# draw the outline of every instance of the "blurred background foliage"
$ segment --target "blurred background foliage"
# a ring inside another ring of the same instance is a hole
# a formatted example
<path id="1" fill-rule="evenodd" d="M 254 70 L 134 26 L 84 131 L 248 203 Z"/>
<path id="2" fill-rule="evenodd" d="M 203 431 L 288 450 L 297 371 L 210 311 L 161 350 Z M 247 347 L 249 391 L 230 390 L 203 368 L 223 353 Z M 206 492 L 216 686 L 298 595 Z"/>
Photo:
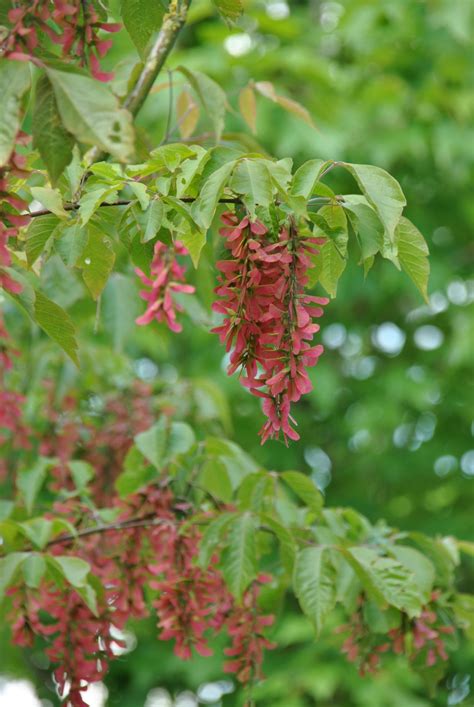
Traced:
<path id="1" fill-rule="evenodd" d="M 205 248 L 203 264 L 195 275 L 199 300 L 190 309 L 191 318 L 181 335 L 171 336 L 162 329 L 132 327 L 140 306 L 135 285 L 116 273 L 104 292 L 98 330 L 94 333 L 95 308 L 83 298 L 82 287 L 64 281 L 60 262 L 48 262 L 45 284 L 81 324 L 82 368 L 80 379 L 69 364 L 19 318 L 13 308 L 6 313 L 11 332 L 26 342 L 23 366 L 16 374 L 24 390 L 29 382 L 30 414 L 41 414 L 33 394 L 45 372 L 54 370 L 58 397 L 71 386 L 79 388 L 84 401 L 139 376 L 161 391 L 180 416 L 192 414 L 207 430 L 229 434 L 266 468 L 306 470 L 325 493 L 327 505 L 351 505 L 374 521 L 381 516 L 396 527 L 470 538 L 473 529 L 474 447 L 473 397 L 474 295 L 472 230 L 474 223 L 472 125 L 474 102 L 471 36 L 472 6 L 469 0 L 347 0 L 339 2 L 267 0 L 247 1 L 245 16 L 230 30 L 215 16 L 210 3 L 195 0 L 188 25 L 168 66 L 186 65 L 209 74 L 224 87 L 236 109 L 239 90 L 251 80 L 272 81 L 279 92 L 306 105 L 318 128 L 314 129 L 262 98 L 258 104 L 256 143 L 276 157 L 293 157 L 295 164 L 316 157 L 381 165 L 400 180 L 408 201 L 407 214 L 429 241 L 432 270 L 429 305 L 424 304 L 412 284 L 388 263 L 378 262 L 365 282 L 359 267 L 349 265 L 340 284 L 337 299 L 327 307 L 320 336 L 327 350 L 313 374 L 315 389 L 296 409 L 301 441 L 287 448 L 272 441 L 261 449 L 257 432 L 261 423 L 259 406 L 234 379 L 226 378 L 222 348 L 208 331 L 215 274 L 212 263 L 220 244 L 216 233 Z M 362 679 L 339 652 L 340 639 L 329 629 L 315 642 L 308 624 L 288 601 L 274 631 L 280 646 L 266 661 L 267 681 L 256 691 L 257 704 L 271 707 L 335 706 L 340 707 L 427 707 L 431 705 L 470 704 L 469 673 L 474 657 L 473 647 L 463 643 L 454 654 L 447 676 L 434 696 L 429 696 L 420 678 L 410 673 L 403 662 L 395 659 L 378 676 Z M 220 649 L 216 646 L 216 658 L 179 663 L 166 644 L 157 643 L 153 621 L 133 628 L 129 654 L 111 666 L 106 705 L 135 707 L 191 707 L 198 704 L 241 705 L 242 696 L 220 672 Z M 33 679 L 46 707 L 56 700 L 43 684 L 44 656 L 19 654 L 3 642 L 0 670 Z M 152 94 L 139 118 L 144 149 L 160 142 L 166 129 L 168 102 L 165 90 Z M 119 64 L 114 87 L 122 92 L 136 55 L 124 31 L 115 40 L 109 64 Z M 349 188 L 349 178 L 332 172 L 328 181 L 337 191 Z M 460 576 L 460 590 L 473 586 L 474 568 L 468 565 Z M 236 111 L 226 126 L 233 133 L 247 129 Z M 99 688 L 91 698 L 91 706 L 104 704 Z"/>

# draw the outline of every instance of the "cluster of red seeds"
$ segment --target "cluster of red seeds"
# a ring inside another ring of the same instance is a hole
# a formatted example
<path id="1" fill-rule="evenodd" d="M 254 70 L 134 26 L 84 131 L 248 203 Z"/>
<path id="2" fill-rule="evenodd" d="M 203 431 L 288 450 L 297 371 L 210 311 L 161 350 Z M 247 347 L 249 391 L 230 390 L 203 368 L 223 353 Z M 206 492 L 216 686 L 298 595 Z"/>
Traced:
<path id="1" fill-rule="evenodd" d="M 441 623 L 436 608 L 436 601 L 439 597 L 439 593 L 432 592 L 430 605 L 425 606 L 419 617 L 410 620 L 405 617 L 402 626 L 388 631 L 384 641 L 380 643 L 376 643 L 372 632 L 365 622 L 363 610 L 364 602 L 363 598 L 359 598 L 358 607 L 351 617 L 349 622 L 335 629 L 337 633 L 349 633 L 342 646 L 342 651 L 349 661 L 358 665 L 359 673 L 363 676 L 377 671 L 380 665 L 381 654 L 391 652 L 397 655 L 405 654 L 412 661 L 421 658 L 428 668 L 434 665 L 440 660 L 444 661 L 448 659 L 443 636 L 454 633 L 454 626 Z"/>
<path id="2" fill-rule="evenodd" d="M 147 325 L 154 320 L 165 323 L 172 332 L 180 332 L 182 327 L 177 320 L 176 313 L 184 310 L 182 306 L 177 303 L 173 297 L 173 293 L 180 293 L 191 294 L 196 290 L 193 286 L 185 283 L 184 278 L 186 270 L 185 266 L 179 263 L 177 256 L 183 256 L 188 254 L 187 249 L 177 240 L 173 245 L 168 246 L 158 240 L 154 247 L 154 255 L 151 265 L 151 273 L 149 278 L 137 267 L 136 272 L 143 284 L 151 289 L 141 291 L 140 295 L 148 304 L 145 313 L 136 320 L 137 325 Z"/>
<path id="3" fill-rule="evenodd" d="M 98 598 L 98 610 L 95 615 L 72 588 L 60 590 L 48 579 L 37 590 L 14 586 L 8 592 L 12 598 L 12 630 L 14 643 L 31 647 L 37 635 L 48 641 L 47 654 L 55 666 L 54 675 L 60 693 L 72 707 L 84 707 L 83 692 L 89 683 L 103 679 L 112 660 L 123 643 L 122 637 L 129 617 L 143 618 L 149 615 L 149 606 L 144 596 L 151 591 L 156 595 L 151 604 L 156 611 L 160 640 L 174 640 L 174 653 L 182 659 L 192 658 L 192 649 L 205 656 L 212 655 L 208 640 L 219 632 L 227 630 L 232 645 L 225 652 L 233 658 L 224 665 L 225 672 L 234 672 L 240 681 L 247 683 L 260 676 L 264 649 L 274 647 L 262 634 L 274 617 L 260 615 L 257 604 L 259 584 L 268 578 L 259 578 L 244 595 L 242 605 L 236 604 L 216 566 L 217 554 L 207 569 L 200 569 L 196 563 L 201 535 L 195 529 L 184 531 L 183 504 L 176 503 L 169 488 L 164 485 L 150 487 L 123 502 L 116 500 L 118 515 L 117 525 L 106 532 L 81 537 L 79 532 L 91 522 L 91 509 L 81 505 L 81 525 L 74 543 L 74 555 L 86 560 L 103 588 L 103 595 Z M 78 518 L 78 504 L 76 499 L 64 502 L 54 509 L 73 522 Z M 50 552 L 63 556 L 71 552 L 70 542 L 56 543 Z"/>
<path id="4" fill-rule="evenodd" d="M 1 45 L 2 54 L 12 59 L 40 61 L 34 56 L 42 39 L 47 37 L 55 44 L 60 46 L 62 57 L 78 57 L 80 66 L 88 66 L 93 76 L 98 80 L 107 81 L 113 78 L 113 74 L 101 71 L 99 59 L 105 56 L 113 42 L 109 39 L 105 40 L 100 37 L 100 31 L 117 32 L 122 28 L 120 24 L 103 22 L 100 17 L 93 3 L 86 0 L 32 0 L 10 10 L 7 17 L 12 26 Z"/>
<path id="5" fill-rule="evenodd" d="M 224 324 L 214 329 L 230 354 L 229 375 L 240 369 L 244 374 L 240 381 L 255 395 L 263 398 L 263 411 L 267 419 L 260 432 L 263 444 L 268 438 L 278 438 L 281 433 L 285 439 L 298 440 L 299 436 L 292 425 L 296 424 L 290 412 L 291 404 L 313 388 L 306 369 L 315 365 L 323 351 L 322 345 L 311 346 L 311 340 L 320 327 L 312 320 L 323 315 L 322 305 L 327 304 L 328 299 L 305 294 L 304 289 L 308 281 L 307 270 L 312 265 L 309 255 L 318 253 L 316 246 L 322 244 L 324 239 L 300 235 L 292 222 L 274 237 L 260 221 L 251 222 L 247 216 L 240 220 L 236 214 L 228 212 L 221 217 L 224 225 L 220 232 L 232 257 L 216 264 L 221 273 L 216 293 L 222 298 L 213 305 L 214 310 L 224 315 Z"/>

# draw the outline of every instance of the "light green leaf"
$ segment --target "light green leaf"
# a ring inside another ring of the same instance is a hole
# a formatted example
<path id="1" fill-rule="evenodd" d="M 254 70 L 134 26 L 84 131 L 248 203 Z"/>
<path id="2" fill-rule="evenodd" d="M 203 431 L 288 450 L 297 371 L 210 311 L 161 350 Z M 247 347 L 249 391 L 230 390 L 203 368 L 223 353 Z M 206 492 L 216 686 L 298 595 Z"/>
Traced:
<path id="1" fill-rule="evenodd" d="M 157 197 L 155 197 L 148 206 L 146 213 L 146 223 L 143 235 L 141 241 L 145 243 L 153 239 L 156 235 L 161 226 L 163 218 L 164 212 L 163 202 Z"/>
<path id="2" fill-rule="evenodd" d="M 50 188 L 40 187 L 31 187 L 31 195 L 47 209 L 60 218 L 67 218 L 68 215 L 63 206 L 62 196 L 58 190 Z"/>
<path id="3" fill-rule="evenodd" d="M 86 488 L 88 484 L 94 477 L 94 469 L 88 462 L 81 460 L 70 460 L 68 463 L 72 478 L 77 489 L 82 490 Z"/>
<path id="4" fill-rule="evenodd" d="M 82 588 L 86 586 L 88 577 L 90 571 L 90 567 L 89 563 L 82 559 L 77 557 L 63 556 L 48 556 L 47 559 L 48 563 L 54 565 L 62 574 L 69 584 L 76 588 Z"/>
<path id="5" fill-rule="evenodd" d="M 323 505 L 323 497 L 312 480 L 308 476 L 296 471 L 288 471 L 280 474 L 280 476 L 285 482 L 313 513 L 320 515 Z"/>
<path id="6" fill-rule="evenodd" d="M 423 598 L 423 603 L 428 603 L 436 577 L 435 569 L 433 563 L 424 555 L 420 552 L 410 547 L 398 545 L 392 545 L 389 552 L 403 565 L 413 572 L 417 586 Z"/>
<path id="7" fill-rule="evenodd" d="M 395 234 L 395 230 L 399 222 L 406 200 L 398 181 L 387 172 L 379 167 L 368 165 L 341 163 L 355 178 L 362 192 L 378 215 L 385 229 L 383 255 L 397 264 L 397 246 Z"/>
<path id="8" fill-rule="evenodd" d="M 423 601 L 423 594 L 417 584 L 415 574 L 403 564 L 391 558 L 380 556 L 374 549 L 363 547 L 353 547 L 346 550 L 341 550 L 346 558 L 350 563 L 358 576 L 365 590 L 381 605 L 389 604 L 405 612 L 411 617 L 419 616 Z"/>
<path id="9" fill-rule="evenodd" d="M 53 88 L 47 76 L 43 75 L 38 80 L 35 90 L 35 102 L 32 120 L 33 144 L 40 154 L 45 164 L 52 183 L 55 184 L 72 158 L 73 153 L 74 139 L 70 133 L 64 128 L 58 110 Z"/>
<path id="10" fill-rule="evenodd" d="M 176 194 L 178 198 L 185 196 L 193 181 L 196 178 L 201 174 L 206 164 L 211 158 L 211 152 L 197 145 L 191 147 L 195 154 L 191 157 L 180 163 L 179 174 L 176 181 Z"/>
<path id="11" fill-rule="evenodd" d="M 38 291 L 35 292 L 34 312 L 34 318 L 37 323 L 54 342 L 58 343 L 76 365 L 79 365 L 77 353 L 78 346 L 75 336 L 75 328 L 70 316 L 60 306 L 48 299 L 45 295 Z"/>
<path id="12" fill-rule="evenodd" d="M 430 270 L 429 259 L 428 261 L 429 250 L 425 240 L 419 230 L 407 219 L 402 217 L 396 229 L 395 237 L 400 265 L 414 283 L 426 301 L 428 301 L 428 295 L 427 288 Z"/>
<path id="13" fill-rule="evenodd" d="M 315 127 L 311 116 L 306 108 L 296 101 L 287 97 L 277 94 L 272 83 L 267 81 L 261 81 L 254 84 L 255 88 L 261 95 L 277 104 L 285 110 L 296 116 L 312 127 Z"/>
<path id="14" fill-rule="evenodd" d="M 3 599 L 5 594 L 5 590 L 12 584 L 23 561 L 27 558 L 29 553 L 21 552 L 16 552 L 8 554 L 4 557 L 0 558 L 0 603 Z"/>
<path id="15" fill-rule="evenodd" d="M 102 294 L 101 303 L 101 316 L 104 329 L 110 337 L 112 345 L 115 351 L 122 351 L 127 340 L 135 329 L 135 320 L 140 311 L 140 303 L 135 285 L 128 276 L 116 272 L 111 275 Z"/>
<path id="16" fill-rule="evenodd" d="M 22 98 L 30 86 L 30 69 L 26 62 L 0 58 L 0 94 L 1 98 L 0 105 L 0 167 L 6 164 L 14 147 L 16 136 L 21 124 L 21 116 Z"/>
<path id="17" fill-rule="evenodd" d="M 207 568 L 211 559 L 212 555 L 216 552 L 228 526 L 235 517 L 235 513 L 225 512 L 220 514 L 206 526 L 200 542 L 199 553 L 197 562 L 200 567 Z"/>
<path id="18" fill-rule="evenodd" d="M 322 172 L 324 167 L 328 163 L 320 159 L 315 159 L 306 162 L 298 168 L 294 175 L 292 184 L 291 193 L 296 196 L 302 196 L 308 200 L 313 193 L 314 188 Z"/>
<path id="19" fill-rule="evenodd" d="M 40 456 L 29 468 L 21 471 L 17 475 L 17 479 L 16 484 L 21 497 L 29 514 L 32 512 L 36 498 L 46 478 L 48 470 L 55 464 L 55 460 L 47 457 Z"/>
<path id="20" fill-rule="evenodd" d="M 325 618 L 335 605 L 336 598 L 334 572 L 330 562 L 328 548 L 308 547 L 299 551 L 296 557 L 293 576 L 293 584 L 296 595 L 303 611 L 312 620 L 317 635 L 319 635 Z"/>
<path id="21" fill-rule="evenodd" d="M 211 494 L 211 496 L 227 503 L 231 501 L 232 495 L 232 487 L 226 466 L 221 460 L 213 458 L 204 462 L 201 468 L 199 479 L 199 486 Z"/>
<path id="22" fill-rule="evenodd" d="M 239 108 L 243 118 L 253 133 L 256 134 L 256 128 L 257 110 L 255 92 L 251 85 L 247 85 L 239 92 Z"/>
<path id="23" fill-rule="evenodd" d="M 179 231 L 179 239 L 187 249 L 192 260 L 194 267 L 197 268 L 198 266 L 202 249 L 206 243 L 206 233 L 200 230 L 186 222 L 181 227 Z"/>
<path id="24" fill-rule="evenodd" d="M 70 268 L 76 266 L 84 251 L 88 240 L 88 232 L 87 228 L 81 226 L 79 221 L 63 228 L 58 239 L 54 243 L 55 250 L 59 255 L 66 266 Z"/>
<path id="25" fill-rule="evenodd" d="M 376 213 L 367 203 L 358 200 L 364 197 L 350 196 L 344 196 L 344 208 L 348 216 L 352 226 L 357 235 L 361 251 L 361 259 L 364 261 L 382 250 L 383 244 L 384 227 Z"/>
<path id="26" fill-rule="evenodd" d="M 30 588 L 38 588 L 45 573 L 46 569 L 46 563 L 42 555 L 38 553 L 30 553 L 22 563 L 22 570 L 26 585 Z"/>
<path id="27" fill-rule="evenodd" d="M 26 236 L 25 250 L 28 264 L 32 266 L 38 258 L 50 245 L 54 239 L 53 232 L 60 222 L 57 216 L 53 214 L 46 215 L 33 218 L 29 224 Z"/>
<path id="28" fill-rule="evenodd" d="M 160 470 L 177 455 L 188 451 L 195 442 L 194 433 L 187 423 L 175 422 L 170 424 L 164 416 L 155 425 L 148 430 L 135 436 L 135 444 L 144 457 L 159 470 Z"/>
<path id="29" fill-rule="evenodd" d="M 82 277 L 93 298 L 97 299 L 101 293 L 106 284 L 113 267 L 115 260 L 115 254 L 111 240 L 96 225 L 88 224 L 88 240 L 78 264 L 82 271 Z"/>
<path id="30" fill-rule="evenodd" d="M 226 529 L 228 537 L 223 564 L 224 576 L 232 594 L 240 601 L 244 592 L 257 573 L 257 564 L 255 536 L 258 528 L 257 518 L 251 512 L 246 512 L 233 518 Z"/>
<path id="31" fill-rule="evenodd" d="M 21 530 L 32 543 L 34 545 L 41 550 L 44 549 L 51 538 L 53 529 L 52 521 L 45 518 L 38 517 L 22 523 L 20 524 Z"/>
<path id="32" fill-rule="evenodd" d="M 131 115 L 126 109 L 121 108 L 117 99 L 105 84 L 95 80 L 84 74 L 54 69 L 47 67 L 47 74 L 53 86 L 59 112 L 66 130 L 73 134 L 78 141 L 98 147 L 114 156 L 119 160 L 126 162 L 134 151 L 134 135 Z"/>
<path id="33" fill-rule="evenodd" d="M 235 165 L 235 161 L 231 161 L 226 163 L 211 174 L 205 182 L 197 199 L 193 204 L 191 211 L 196 222 L 203 228 L 207 230 L 212 223 L 219 200 L 233 170 Z"/>
<path id="34" fill-rule="evenodd" d="M 287 572 L 292 572 L 296 554 L 296 543 L 290 531 L 285 526 L 270 515 L 265 513 L 260 513 L 260 519 L 262 526 L 270 529 L 274 534 L 279 542 L 281 562 Z"/>
<path id="35" fill-rule="evenodd" d="M 115 198 L 117 191 L 121 186 L 120 184 L 116 184 L 111 186 L 94 185 L 91 189 L 85 192 L 81 197 L 79 210 L 78 212 L 81 226 L 85 226 L 100 206 L 102 202 Z"/>
<path id="36" fill-rule="evenodd" d="M 348 237 L 346 217 L 342 206 L 332 204 L 321 208 L 317 214 L 311 214 L 312 218 L 316 221 L 322 233 L 315 231 L 315 235 L 327 235 L 327 240 L 319 249 L 319 255 L 315 256 L 316 265 L 314 275 L 332 297 L 336 297 L 338 282 L 345 269 L 347 262 L 346 258 Z M 322 216 L 328 228 L 320 220 Z"/>
<path id="37" fill-rule="evenodd" d="M 213 3 L 218 10 L 222 17 L 228 22 L 233 23 L 239 18 L 243 11 L 243 8 L 241 0 L 212 0 Z"/>
<path id="38" fill-rule="evenodd" d="M 140 182 L 132 181 L 128 183 L 130 188 L 134 193 L 138 200 L 143 211 L 146 211 L 150 203 L 150 197 L 147 192 L 147 188 L 145 184 Z"/>
<path id="39" fill-rule="evenodd" d="M 268 207 L 273 198 L 272 182 L 265 162 L 261 160 L 244 158 L 238 162 L 234 171 L 230 185 L 231 189 L 236 193 L 242 195 L 242 199 L 249 210 L 252 219 L 256 219 L 256 206 Z"/>
<path id="40" fill-rule="evenodd" d="M 212 79 L 199 71 L 192 71 L 182 65 L 176 69 L 186 77 L 198 96 L 206 112 L 213 123 L 216 141 L 220 140 L 223 131 L 227 101 L 226 95 L 222 88 Z"/>
<path id="41" fill-rule="evenodd" d="M 146 49 L 149 42 L 154 33 L 160 28 L 164 14 L 164 8 L 162 4 L 159 0 L 125 0 L 121 0 L 121 13 L 124 25 L 139 53 L 143 59 L 146 55 Z"/>

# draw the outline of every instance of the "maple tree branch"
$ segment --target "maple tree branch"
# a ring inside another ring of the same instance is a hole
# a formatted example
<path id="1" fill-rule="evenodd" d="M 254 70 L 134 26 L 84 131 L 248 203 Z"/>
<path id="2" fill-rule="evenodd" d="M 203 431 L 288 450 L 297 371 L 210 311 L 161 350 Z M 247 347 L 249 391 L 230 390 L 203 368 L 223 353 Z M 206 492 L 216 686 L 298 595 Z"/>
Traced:
<path id="1" fill-rule="evenodd" d="M 103 533 L 114 531 L 126 530 L 135 528 L 150 527 L 169 524 L 170 520 L 165 520 L 151 516 L 139 518 L 133 518 L 105 525 L 101 525 L 95 526 L 78 531 L 74 534 L 65 534 L 57 537 L 47 543 L 46 548 L 54 545 L 73 542 L 80 538 Z"/>
<path id="2" fill-rule="evenodd" d="M 126 206 L 136 201 L 137 200 L 119 200 L 115 202 L 104 202 L 100 204 L 98 208 L 107 207 Z M 228 204 L 243 204 L 242 199 L 235 197 L 225 197 L 218 200 L 219 203 Z M 52 214 L 51 210 L 43 209 L 27 214 L 32 218 Z M 80 208 L 80 203 L 69 203 L 63 205 L 64 210 L 69 211 L 74 211 Z M 197 200 L 197 197 L 180 197 L 179 201 L 186 203 L 192 203 Z"/>

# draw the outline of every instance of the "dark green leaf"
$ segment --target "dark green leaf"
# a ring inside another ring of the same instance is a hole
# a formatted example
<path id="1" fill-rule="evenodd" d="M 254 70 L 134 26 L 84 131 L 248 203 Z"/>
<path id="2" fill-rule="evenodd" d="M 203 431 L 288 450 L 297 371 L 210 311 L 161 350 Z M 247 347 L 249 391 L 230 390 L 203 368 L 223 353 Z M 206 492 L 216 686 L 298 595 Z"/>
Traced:
<path id="1" fill-rule="evenodd" d="M 228 536 L 223 568 L 226 581 L 232 594 L 240 601 L 244 592 L 257 573 L 256 540 L 255 536 L 258 528 L 257 518 L 251 512 L 246 512 L 233 518 L 226 528 Z"/>
<path id="2" fill-rule="evenodd" d="M 90 223 L 88 226 L 88 240 L 78 264 L 82 271 L 82 276 L 86 285 L 94 299 L 98 298 L 106 284 L 112 270 L 115 260 L 115 254 L 111 240 L 95 225 Z"/>
<path id="3" fill-rule="evenodd" d="M 299 472 L 295 471 L 290 471 L 280 474 L 281 477 L 310 510 L 317 515 L 320 515 L 323 505 L 323 499 L 321 494 L 314 483 L 310 478 Z"/>
<path id="4" fill-rule="evenodd" d="M 17 475 L 17 487 L 25 505 L 27 512 L 31 514 L 37 496 L 46 479 L 48 470 L 54 465 L 55 460 L 50 458 L 39 456 L 30 468 L 20 471 Z"/>
<path id="5" fill-rule="evenodd" d="M 164 6 L 157 0 L 125 0 L 121 0 L 121 13 L 124 25 L 129 34 L 141 57 L 144 58 L 146 54 L 145 50 L 153 34 L 160 28 L 164 14 Z"/>
<path id="6" fill-rule="evenodd" d="M 33 143 L 35 148 L 38 149 L 45 164 L 52 183 L 55 184 L 72 158 L 72 151 L 74 144 L 74 138 L 63 126 L 58 110 L 53 88 L 48 78 L 44 74 L 37 82 L 35 92 L 35 102 L 32 120 Z"/>
<path id="7" fill-rule="evenodd" d="M 32 266 L 47 247 L 48 249 L 54 238 L 53 232 L 60 222 L 57 216 L 51 214 L 33 218 L 28 227 L 26 238 L 25 248 L 28 264 Z"/>

